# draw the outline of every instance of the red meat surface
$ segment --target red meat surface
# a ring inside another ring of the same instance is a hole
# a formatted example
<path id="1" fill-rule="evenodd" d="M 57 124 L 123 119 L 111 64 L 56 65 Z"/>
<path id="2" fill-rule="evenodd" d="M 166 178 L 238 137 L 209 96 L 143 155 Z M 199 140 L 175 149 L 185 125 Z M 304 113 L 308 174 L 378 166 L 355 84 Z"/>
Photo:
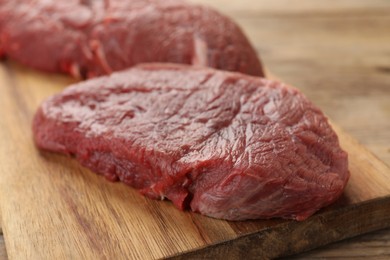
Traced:
<path id="1" fill-rule="evenodd" d="M 278 82 L 236 73 L 179 65 L 150 64 L 137 66 L 131 69 L 76 84 L 43 102 L 35 116 L 33 127 L 36 145 L 41 149 L 73 155 L 83 165 L 111 180 L 120 180 L 137 189 L 147 197 L 155 199 L 169 198 L 179 209 L 190 209 L 212 217 L 233 220 L 280 217 L 303 220 L 321 208 L 333 202 L 341 195 L 349 177 L 347 154 L 340 148 L 337 137 L 322 112 L 310 102 L 296 89 Z"/>
<path id="2" fill-rule="evenodd" d="M 0 57 L 3 52 L 9 57 L 31 67 L 50 72 L 65 72 L 77 77 L 92 77 L 109 73 L 127 68 L 142 62 L 167 62 L 200 65 L 258 76 L 263 76 L 262 68 L 255 51 L 241 30 L 233 21 L 210 8 L 191 4 L 178 0 L 68 0 L 64 1 L 50 0 L 0 0 Z"/>

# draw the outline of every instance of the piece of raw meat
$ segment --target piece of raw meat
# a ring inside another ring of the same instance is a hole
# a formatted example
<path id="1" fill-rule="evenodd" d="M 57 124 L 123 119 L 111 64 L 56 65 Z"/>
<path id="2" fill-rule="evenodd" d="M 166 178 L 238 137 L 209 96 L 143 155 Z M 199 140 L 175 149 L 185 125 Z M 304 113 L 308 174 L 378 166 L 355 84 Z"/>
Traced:
<path id="1" fill-rule="evenodd" d="M 209 8 L 177 0 L 68 0 L 64 1 L 52 0 L 0 0 L 0 53 L 4 53 L 9 57 L 31 67 L 50 72 L 65 72 L 77 77 L 92 77 L 109 73 L 127 68 L 142 62 L 168 62 L 208 66 L 223 70 L 235 71 L 257 76 L 263 76 L 262 68 L 255 51 L 241 30 L 232 20 Z"/>
<path id="2" fill-rule="evenodd" d="M 169 198 L 179 209 L 190 208 L 194 211 L 217 218 L 233 220 L 279 217 L 303 220 L 321 208 L 333 202 L 341 195 L 349 177 L 347 154 L 340 148 L 337 137 L 322 112 L 311 103 L 296 89 L 277 82 L 236 73 L 180 65 L 158 64 L 145 64 L 125 71 L 75 84 L 57 95 L 51 97 L 42 104 L 35 115 L 33 129 L 36 145 L 41 149 L 73 155 L 85 166 L 111 180 L 120 180 L 132 186 L 148 197 L 155 199 Z"/>

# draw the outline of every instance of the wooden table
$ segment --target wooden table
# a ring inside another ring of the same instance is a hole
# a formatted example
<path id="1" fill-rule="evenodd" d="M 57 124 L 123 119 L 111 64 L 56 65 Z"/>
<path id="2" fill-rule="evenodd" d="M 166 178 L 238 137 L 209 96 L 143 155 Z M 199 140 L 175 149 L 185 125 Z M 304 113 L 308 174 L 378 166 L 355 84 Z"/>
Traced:
<path id="1" fill-rule="evenodd" d="M 298 87 L 334 121 L 362 143 L 384 162 L 390 165 L 390 2 L 386 0 L 344 0 L 322 1 L 302 0 L 298 1 L 284 0 L 243 0 L 239 1 L 225 0 L 195 0 L 193 1 L 212 5 L 232 17 L 242 26 L 260 54 L 263 61 L 270 70 L 285 81 Z M 383 230 L 314 250 L 295 257 L 298 258 L 355 258 L 360 257 L 383 258 L 390 257 L 390 230 Z M 3 236 L 0 237 L 0 259 L 7 259 Z"/>

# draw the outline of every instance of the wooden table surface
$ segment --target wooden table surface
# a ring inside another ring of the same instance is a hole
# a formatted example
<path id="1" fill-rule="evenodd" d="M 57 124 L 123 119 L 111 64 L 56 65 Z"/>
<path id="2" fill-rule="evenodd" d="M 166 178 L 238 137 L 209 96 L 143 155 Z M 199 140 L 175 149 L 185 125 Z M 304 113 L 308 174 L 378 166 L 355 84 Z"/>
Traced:
<path id="1" fill-rule="evenodd" d="M 234 18 L 243 28 L 259 52 L 264 64 L 276 75 L 285 81 L 299 88 L 335 122 L 342 127 L 383 161 L 390 166 L 390 0 L 330 0 L 326 1 L 312 0 L 242 0 L 238 1 L 228 0 L 192 0 L 196 2 L 212 5 L 224 13 Z M 379 259 L 390 258 L 390 230 L 384 230 L 340 242 L 296 256 L 296 259 L 335 258 L 364 258 Z M 7 259 L 4 238 L 0 235 L 0 259 Z"/>

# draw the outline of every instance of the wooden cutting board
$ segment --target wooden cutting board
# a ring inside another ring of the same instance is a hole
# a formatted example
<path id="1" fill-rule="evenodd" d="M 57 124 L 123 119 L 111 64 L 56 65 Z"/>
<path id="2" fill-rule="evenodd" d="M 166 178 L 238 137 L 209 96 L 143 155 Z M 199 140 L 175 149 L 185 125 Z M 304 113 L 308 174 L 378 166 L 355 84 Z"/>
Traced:
<path id="1" fill-rule="evenodd" d="M 344 195 L 337 203 L 321 211 L 304 222 L 278 220 L 231 222 L 213 219 L 192 213 L 178 211 L 169 201 L 156 201 L 145 198 L 131 188 L 120 183 L 111 183 L 78 165 L 75 160 L 62 156 L 38 151 L 33 144 L 30 124 L 35 110 L 44 98 L 59 91 L 73 81 L 67 77 L 40 73 L 8 62 L 0 64 L 0 202 L 3 228 L 9 259 L 127 259 L 131 258 L 146 259 L 168 257 L 180 259 L 204 257 L 238 259 L 244 257 L 268 258 L 289 255 L 339 240 L 390 226 L 390 169 L 339 128 L 335 126 L 343 148 L 349 152 L 351 178 Z"/>

